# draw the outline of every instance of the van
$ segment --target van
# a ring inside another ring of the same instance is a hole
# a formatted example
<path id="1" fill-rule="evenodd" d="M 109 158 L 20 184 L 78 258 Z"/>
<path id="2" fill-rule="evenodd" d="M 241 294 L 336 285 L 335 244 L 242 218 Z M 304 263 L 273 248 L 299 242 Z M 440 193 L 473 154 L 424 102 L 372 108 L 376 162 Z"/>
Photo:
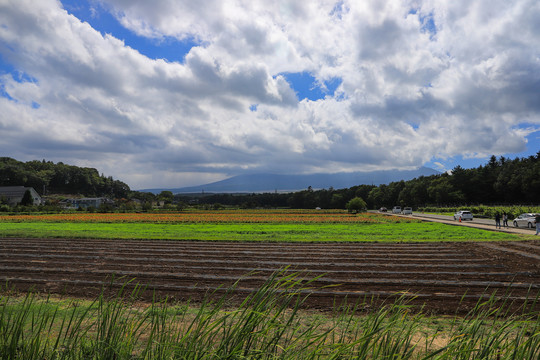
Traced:
<path id="1" fill-rule="evenodd" d="M 400 214 L 401 212 L 401 207 L 399 206 L 394 206 L 392 212 L 394 214 Z"/>
<path id="2" fill-rule="evenodd" d="M 413 212 L 411 207 L 405 207 L 402 212 L 402 214 L 407 215 L 412 215 Z"/>

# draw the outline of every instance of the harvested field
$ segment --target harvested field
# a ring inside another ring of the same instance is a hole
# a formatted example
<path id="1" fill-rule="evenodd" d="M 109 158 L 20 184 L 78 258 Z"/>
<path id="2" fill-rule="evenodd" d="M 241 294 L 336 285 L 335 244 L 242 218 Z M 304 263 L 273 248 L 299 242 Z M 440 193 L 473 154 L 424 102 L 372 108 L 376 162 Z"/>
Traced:
<path id="1" fill-rule="evenodd" d="M 425 304 L 426 310 L 439 313 L 467 312 L 480 299 L 493 293 L 522 305 L 528 297 L 535 297 L 540 291 L 540 242 L 516 242 L 362 243 L 271 243 L 172 241 L 144 241 L 60 239 L 0 239 L 0 281 L 20 290 L 34 289 L 40 291 L 93 298 L 104 287 L 116 291 L 125 281 L 130 280 L 149 287 L 144 295 L 150 299 L 154 293 L 177 300 L 198 300 L 210 291 L 228 287 L 238 281 L 235 296 L 240 297 L 258 287 L 272 273 L 286 267 L 291 271 L 301 271 L 305 278 L 323 276 L 310 285 L 308 307 L 329 309 L 346 298 L 350 301 L 375 297 L 374 302 L 391 301 L 403 295 L 411 299 L 412 304 Z"/>

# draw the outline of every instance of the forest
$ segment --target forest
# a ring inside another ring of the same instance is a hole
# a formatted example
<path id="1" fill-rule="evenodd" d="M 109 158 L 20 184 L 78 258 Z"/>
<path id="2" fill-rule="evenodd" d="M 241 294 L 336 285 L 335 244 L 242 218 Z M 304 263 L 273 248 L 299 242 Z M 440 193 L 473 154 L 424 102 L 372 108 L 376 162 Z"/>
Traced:
<path id="1" fill-rule="evenodd" d="M 36 160 L 25 162 L 18 161 L 8 157 L 0 157 L 0 186 L 21 186 L 32 187 L 41 195 L 50 193 L 63 194 L 79 194 L 85 196 L 107 196 L 113 198 L 127 198 L 131 192 L 128 185 L 111 177 L 106 177 L 93 168 L 81 167 L 63 164 L 62 162 L 56 163 L 44 160 L 40 161 Z"/>

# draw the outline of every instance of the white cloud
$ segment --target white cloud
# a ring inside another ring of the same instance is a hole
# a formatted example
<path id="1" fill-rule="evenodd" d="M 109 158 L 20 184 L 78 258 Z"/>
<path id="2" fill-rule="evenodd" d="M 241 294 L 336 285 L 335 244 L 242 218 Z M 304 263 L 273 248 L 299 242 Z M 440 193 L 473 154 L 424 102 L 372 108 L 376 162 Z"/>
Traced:
<path id="1" fill-rule="evenodd" d="M 281 172 L 344 171 L 420 166 L 435 157 L 474 156 L 520 152 L 526 147 L 526 136 L 540 127 L 540 24 L 540 4 L 534 0 L 492 1 L 276 1 L 187 1 L 99 0 L 92 12 L 109 10 L 131 31 L 150 38 L 196 39 L 201 45 L 192 48 L 182 64 L 150 59 L 111 35 L 104 35 L 66 12 L 58 1 L 0 0 L 0 57 L 23 73 L 28 82 L 2 74 L 0 85 L 7 96 L 0 97 L 0 128 L 5 135 L 0 142 L 1 153 L 23 160 L 43 158 L 94 167 L 129 183 L 134 188 L 154 186 L 179 186 L 199 183 L 194 174 L 213 180 L 244 171 Z M 309 72 L 320 82 L 337 77 L 343 80 L 334 95 L 317 101 L 299 100 L 281 73 Z M 427 29 L 426 19 L 433 19 L 435 29 Z M 252 104 L 258 104 L 256 112 L 248 110 Z"/>

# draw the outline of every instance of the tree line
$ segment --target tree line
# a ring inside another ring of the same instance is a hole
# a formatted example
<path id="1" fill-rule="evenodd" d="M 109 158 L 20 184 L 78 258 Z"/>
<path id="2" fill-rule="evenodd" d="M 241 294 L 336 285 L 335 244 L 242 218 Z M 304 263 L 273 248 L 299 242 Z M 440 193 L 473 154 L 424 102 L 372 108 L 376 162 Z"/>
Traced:
<path id="1" fill-rule="evenodd" d="M 0 157 L 0 186 L 20 186 L 33 187 L 41 196 L 45 193 L 72 194 L 80 194 L 86 196 L 107 196 L 113 198 L 125 198 L 129 196 L 131 191 L 128 185 L 109 176 L 100 175 L 96 169 L 69 165 L 60 162 L 56 164 L 50 161 L 40 161 L 36 160 L 25 162 L 18 161 L 8 157 Z"/>
<path id="2" fill-rule="evenodd" d="M 422 177 L 396 184 L 382 185 L 370 195 L 371 201 L 388 205 L 392 203 L 416 207 L 431 205 L 444 206 L 457 206 L 467 204 L 503 205 L 522 204 L 538 205 L 540 201 L 540 150 L 536 155 L 525 158 L 508 159 L 504 157 L 497 158 L 492 156 L 487 164 L 475 168 L 467 169 L 457 166 L 449 173 L 427 177 Z"/>

